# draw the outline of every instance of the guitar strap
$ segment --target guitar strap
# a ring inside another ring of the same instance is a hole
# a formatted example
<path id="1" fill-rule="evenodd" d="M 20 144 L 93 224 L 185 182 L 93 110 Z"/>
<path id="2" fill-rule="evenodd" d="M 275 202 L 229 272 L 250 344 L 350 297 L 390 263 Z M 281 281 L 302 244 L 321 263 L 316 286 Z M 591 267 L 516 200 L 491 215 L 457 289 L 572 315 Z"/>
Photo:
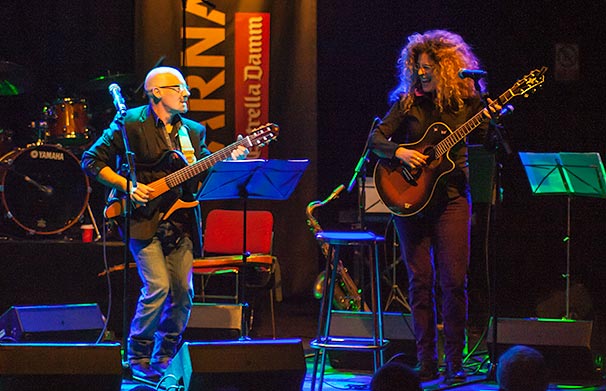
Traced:
<path id="1" fill-rule="evenodd" d="M 178 136 L 180 141 L 181 151 L 187 160 L 190 165 L 195 163 L 196 159 L 195 155 L 195 151 L 192 145 L 189 135 L 187 131 L 187 127 L 183 124 L 178 131 Z"/>

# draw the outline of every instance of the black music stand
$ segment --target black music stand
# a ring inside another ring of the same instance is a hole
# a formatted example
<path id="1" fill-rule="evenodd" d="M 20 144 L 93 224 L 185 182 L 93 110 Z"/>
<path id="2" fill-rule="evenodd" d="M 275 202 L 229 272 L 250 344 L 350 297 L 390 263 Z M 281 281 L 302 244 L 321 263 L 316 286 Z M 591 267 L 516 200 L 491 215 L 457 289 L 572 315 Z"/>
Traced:
<path id="1" fill-rule="evenodd" d="M 567 235 L 565 239 L 566 243 L 566 312 L 565 318 L 570 320 L 570 206 L 572 195 L 606 198 L 606 171 L 598 153 L 575 153 L 569 152 L 547 153 L 518 152 L 525 169 L 533 195 L 567 195 Z"/>
<path id="2" fill-rule="evenodd" d="M 272 200 L 286 200 L 292 194 L 309 163 L 309 160 L 270 160 L 252 159 L 250 160 L 234 160 L 220 161 L 211 168 L 198 193 L 197 200 L 202 201 L 239 199 L 243 200 L 243 240 L 242 261 L 244 265 L 242 275 L 239 279 L 239 302 L 245 305 L 245 275 L 247 258 L 250 254 L 247 250 L 246 236 L 247 218 L 247 199 Z M 248 339 L 248 316 L 242 316 L 242 339 Z"/>

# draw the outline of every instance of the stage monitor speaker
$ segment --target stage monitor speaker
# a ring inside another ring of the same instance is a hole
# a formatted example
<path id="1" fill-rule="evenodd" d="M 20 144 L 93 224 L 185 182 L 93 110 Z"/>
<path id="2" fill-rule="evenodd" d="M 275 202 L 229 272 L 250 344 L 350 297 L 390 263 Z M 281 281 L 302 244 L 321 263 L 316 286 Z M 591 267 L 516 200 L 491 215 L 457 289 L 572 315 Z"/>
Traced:
<path id="1" fill-rule="evenodd" d="M 242 334 L 242 328 L 243 304 L 238 304 L 194 303 L 188 324 L 183 336 L 183 340 L 188 341 L 202 341 L 233 340 L 238 339 Z"/>
<path id="2" fill-rule="evenodd" d="M 416 365 L 416 346 L 413 329 L 412 317 L 409 313 L 383 312 L 384 337 L 390 341 L 384 352 L 384 359 L 387 360 L 395 355 L 400 354 L 403 361 L 407 364 Z M 372 337 L 373 324 L 371 312 L 333 311 L 331 320 L 330 335 L 346 337 Z M 329 350 L 328 354 L 332 368 L 358 370 L 372 370 L 374 365 L 372 352 Z"/>
<path id="3" fill-rule="evenodd" d="M 498 318 L 496 348 L 493 343 L 493 321 L 491 321 L 487 337 L 488 346 L 490 354 L 494 351 L 494 356 L 490 360 L 497 362 L 502 353 L 511 347 L 517 345 L 525 345 L 536 349 L 544 356 L 549 372 L 550 381 L 557 382 L 595 380 L 597 375 L 591 349 L 592 321 L 582 321 L 536 318 L 523 319 L 515 318 Z"/>
<path id="4" fill-rule="evenodd" d="M 122 382 L 121 348 L 120 344 L 95 344 L 17 343 L 0 344 L 0 390 L 7 391 L 56 391 L 75 390 L 120 391 Z"/>
<path id="5" fill-rule="evenodd" d="M 13 306 L 0 317 L 0 341 L 23 342 L 95 342 L 104 328 L 104 319 L 97 304 L 71 304 L 69 305 L 37 306 Z"/>
<path id="6" fill-rule="evenodd" d="M 284 339 L 282 340 L 248 340 L 217 342 L 187 342 L 182 345 L 167 370 L 166 374 L 171 375 L 184 386 L 184 391 L 202 390 L 207 391 L 270 391 L 276 390 L 287 391 L 298 391 L 302 389 L 305 376 L 306 366 L 302 344 L 300 339 Z"/>

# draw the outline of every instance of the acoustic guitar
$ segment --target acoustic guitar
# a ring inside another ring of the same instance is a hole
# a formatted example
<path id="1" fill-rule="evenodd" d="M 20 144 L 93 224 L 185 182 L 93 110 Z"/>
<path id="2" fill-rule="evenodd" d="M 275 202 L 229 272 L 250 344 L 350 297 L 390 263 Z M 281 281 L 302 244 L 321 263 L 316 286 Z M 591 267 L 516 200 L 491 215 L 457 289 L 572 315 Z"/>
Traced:
<path id="1" fill-rule="evenodd" d="M 422 211 L 430 202 L 441 179 L 455 168 L 455 163 L 449 154 L 452 148 L 486 120 L 483 109 L 462 125 L 453 131 L 444 123 L 438 122 L 431 124 L 426 130 L 424 134 L 418 141 L 399 145 L 408 149 L 413 149 L 429 156 L 426 165 L 412 169 L 397 159 L 380 159 L 374 169 L 374 181 L 379 197 L 392 213 L 401 216 L 412 216 Z M 509 89 L 492 102 L 491 106 L 499 105 L 503 106 L 515 96 L 522 96 L 527 97 L 543 84 L 547 67 L 534 70 L 519 80 Z"/>

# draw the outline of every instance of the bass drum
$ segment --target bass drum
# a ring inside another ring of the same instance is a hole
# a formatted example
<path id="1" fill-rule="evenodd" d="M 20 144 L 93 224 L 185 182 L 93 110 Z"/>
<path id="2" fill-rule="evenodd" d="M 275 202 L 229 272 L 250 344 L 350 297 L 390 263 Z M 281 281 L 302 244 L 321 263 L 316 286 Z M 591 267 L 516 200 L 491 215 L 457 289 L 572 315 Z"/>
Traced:
<path id="1" fill-rule="evenodd" d="M 62 148 L 51 145 L 38 145 L 10 152 L 1 158 L 1 195 L 7 218 L 24 230 L 29 234 L 48 235 L 60 233 L 76 224 L 87 208 L 91 189 L 88 178 L 80 166 L 79 160 L 70 152 Z"/>

